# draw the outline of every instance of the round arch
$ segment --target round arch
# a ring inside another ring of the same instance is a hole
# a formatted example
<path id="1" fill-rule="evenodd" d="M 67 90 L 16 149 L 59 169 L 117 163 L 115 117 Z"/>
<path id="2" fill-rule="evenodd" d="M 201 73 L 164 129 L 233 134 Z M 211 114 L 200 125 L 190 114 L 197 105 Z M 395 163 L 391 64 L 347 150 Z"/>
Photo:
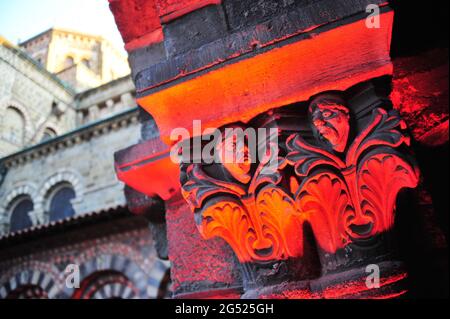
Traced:
<path id="1" fill-rule="evenodd" d="M 90 259 L 80 264 L 80 281 L 82 282 L 94 274 L 106 271 L 112 271 L 121 274 L 130 281 L 137 290 L 136 296 L 134 297 L 141 299 L 155 299 L 161 296 L 161 287 L 167 276 L 167 271 L 169 267 L 167 263 L 160 260 L 156 259 L 152 268 L 149 272 L 145 272 L 138 264 L 131 259 L 123 255 L 115 254 L 103 254 Z"/>
<path id="2" fill-rule="evenodd" d="M 56 184 L 49 190 L 44 198 L 44 211 L 47 215 L 46 216 L 47 221 L 51 222 L 73 217 L 76 214 L 75 209 L 73 206 L 73 201 L 76 201 L 76 193 L 72 184 L 64 181 Z"/>
<path id="3" fill-rule="evenodd" d="M 135 299 L 139 298 L 139 291 L 130 279 L 128 278 L 120 272 L 112 270 L 101 271 L 95 272 L 83 280 L 84 281 L 80 284 L 80 288 L 75 291 L 72 297 L 74 299 Z"/>
<path id="4" fill-rule="evenodd" d="M 76 196 L 74 200 L 75 202 L 79 202 L 83 201 L 84 189 L 84 184 L 80 175 L 74 171 L 66 170 L 60 170 L 46 178 L 36 197 L 35 206 L 35 210 L 41 214 L 43 219 L 45 208 L 45 203 L 49 193 L 53 188 L 59 184 L 66 183 L 72 186 Z"/>
<path id="5" fill-rule="evenodd" d="M 22 231 L 30 228 L 36 224 L 34 220 L 34 204 L 30 196 L 26 195 L 19 196 L 14 199 L 8 208 L 8 220 L 9 232 L 12 233 Z"/>
<path id="6" fill-rule="evenodd" d="M 67 54 L 65 57 L 63 64 L 63 69 L 66 69 L 71 67 L 75 65 L 76 63 L 75 59 L 73 54 Z"/>
<path id="7" fill-rule="evenodd" d="M 25 127 L 25 139 L 26 141 L 33 137 L 33 133 L 35 130 L 34 124 L 30 115 L 27 109 L 19 103 L 15 101 L 11 100 L 3 101 L 0 105 L 0 115 L 3 115 L 9 107 L 10 108 L 14 109 L 17 111 L 24 117 Z M 0 130 L 1 132 L 4 124 L 2 119 L 5 117 L 1 116 L 0 117 Z"/>
<path id="8" fill-rule="evenodd" d="M 50 130 L 54 132 L 56 137 L 57 136 L 60 135 L 62 131 L 60 127 L 56 124 L 52 122 L 48 122 L 50 123 L 45 123 L 38 133 L 37 135 L 37 139 L 35 139 L 39 142 L 40 140 L 41 142 L 44 135 L 47 130 Z"/>
<path id="9" fill-rule="evenodd" d="M 36 209 L 36 189 L 37 189 L 34 185 L 30 184 L 25 184 L 15 188 L 8 193 L 7 194 L 2 201 L 0 205 L 0 223 L 4 227 L 8 226 L 10 221 L 11 217 L 12 210 L 10 209 L 14 204 L 18 198 L 23 197 L 29 197 L 32 202 L 33 202 L 34 208 L 30 215 L 33 225 L 36 225 L 38 222 L 34 216 L 34 212 Z"/>
<path id="10" fill-rule="evenodd" d="M 13 294 L 20 288 L 37 287 L 44 292 L 49 299 L 60 298 L 67 298 L 62 289 L 63 286 L 58 271 L 54 269 L 51 265 L 43 264 L 38 264 L 34 265 L 22 265 L 22 270 L 18 269 L 12 274 L 7 274 L 2 277 L 0 281 L 0 298 L 4 299 Z"/>
<path id="11" fill-rule="evenodd" d="M 3 203 L 0 204 L 0 212 L 6 210 L 18 196 L 28 196 L 34 201 L 35 201 L 37 192 L 37 189 L 35 185 L 28 183 L 29 184 L 24 184 L 17 187 L 10 191 L 4 198 Z"/>

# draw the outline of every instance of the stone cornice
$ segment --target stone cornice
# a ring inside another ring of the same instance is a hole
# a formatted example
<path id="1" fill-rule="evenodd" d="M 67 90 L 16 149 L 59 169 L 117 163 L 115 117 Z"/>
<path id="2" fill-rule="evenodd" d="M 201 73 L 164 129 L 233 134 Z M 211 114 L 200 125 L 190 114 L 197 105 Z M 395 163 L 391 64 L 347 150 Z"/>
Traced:
<path id="1" fill-rule="evenodd" d="M 105 98 L 102 92 L 108 92 L 108 90 L 113 91 L 117 91 L 120 87 L 120 93 L 116 92 L 109 94 L 111 98 L 117 95 L 134 92 L 135 88 L 130 75 L 116 79 L 101 86 L 78 93 L 75 97 L 74 104 L 78 110 L 86 109 L 98 103 L 104 102 Z"/>
<path id="2" fill-rule="evenodd" d="M 2 164 L 7 168 L 15 167 L 26 163 L 62 149 L 68 148 L 81 143 L 92 138 L 105 134 L 111 131 L 126 127 L 134 123 L 138 123 L 138 117 L 139 113 L 138 108 L 133 108 L 126 111 L 103 120 L 98 121 L 81 127 L 77 129 L 49 140 L 22 150 L 7 156 L 0 160 L 1 165 Z"/>
<path id="3" fill-rule="evenodd" d="M 47 34 L 51 34 L 52 35 L 56 33 L 63 34 L 71 34 L 79 37 L 92 39 L 101 42 L 105 41 L 109 42 L 109 41 L 102 37 L 97 35 L 88 34 L 73 30 L 66 29 L 60 28 L 50 28 L 18 44 L 22 47 L 31 42 Z"/>

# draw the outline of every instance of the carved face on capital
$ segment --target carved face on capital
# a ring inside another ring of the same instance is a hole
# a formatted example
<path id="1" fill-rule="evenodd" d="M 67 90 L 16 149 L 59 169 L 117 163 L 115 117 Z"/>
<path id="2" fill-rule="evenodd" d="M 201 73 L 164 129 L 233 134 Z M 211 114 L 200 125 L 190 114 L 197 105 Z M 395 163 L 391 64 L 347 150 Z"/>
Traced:
<path id="1" fill-rule="evenodd" d="M 252 157 L 251 156 L 248 145 L 247 140 L 241 141 L 238 140 L 235 134 L 226 134 L 222 140 L 216 145 L 216 149 L 217 153 L 220 157 L 220 161 L 228 173 L 234 178 L 238 181 L 244 184 L 249 183 L 252 177 L 251 174 Z"/>
<path id="2" fill-rule="evenodd" d="M 349 119 L 349 111 L 342 100 L 338 97 L 327 95 L 320 96 L 312 101 L 309 108 L 310 117 L 314 128 L 320 136 L 330 143 L 333 149 L 338 152 L 343 152 L 346 148 L 350 130 Z"/>

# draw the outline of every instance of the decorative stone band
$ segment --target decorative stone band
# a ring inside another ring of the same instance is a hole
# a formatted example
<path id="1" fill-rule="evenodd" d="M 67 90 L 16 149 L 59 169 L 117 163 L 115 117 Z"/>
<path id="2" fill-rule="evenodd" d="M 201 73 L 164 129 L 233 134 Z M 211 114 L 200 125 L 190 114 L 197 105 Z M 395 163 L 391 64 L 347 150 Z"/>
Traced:
<path id="1" fill-rule="evenodd" d="M 134 108 L 118 114 L 110 118 L 96 122 L 78 129 L 56 137 L 47 141 L 38 144 L 25 149 L 1 159 L 2 164 L 6 167 L 15 167 L 34 160 L 41 157 L 65 148 L 69 148 L 97 136 L 109 133 L 108 132 L 122 128 L 138 122 L 138 108 Z"/>

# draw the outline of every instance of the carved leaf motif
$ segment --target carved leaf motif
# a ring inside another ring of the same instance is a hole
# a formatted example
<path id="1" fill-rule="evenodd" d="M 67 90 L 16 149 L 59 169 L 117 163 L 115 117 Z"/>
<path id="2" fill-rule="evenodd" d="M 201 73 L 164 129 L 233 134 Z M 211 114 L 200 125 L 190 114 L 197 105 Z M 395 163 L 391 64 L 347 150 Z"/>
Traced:
<path id="1" fill-rule="evenodd" d="M 354 212 L 348 190 L 344 181 L 332 173 L 324 172 L 326 173 L 320 173 L 308 179 L 302 186 L 296 200 L 299 208 L 305 216 L 305 220 L 309 222 L 313 230 L 315 236 L 321 248 L 329 252 L 334 252 L 338 249 L 344 247 L 348 241 L 349 237 L 346 231 L 347 226 L 351 221 L 354 216 Z"/>
<path id="2" fill-rule="evenodd" d="M 288 163 L 294 166 L 297 175 L 303 177 L 308 176 L 313 169 L 320 165 L 325 165 L 334 167 L 338 169 L 346 167 L 343 161 L 333 154 L 324 149 L 322 149 L 307 143 L 297 134 L 293 134 L 288 139 L 286 143 L 289 152 L 286 158 Z"/>
<path id="3" fill-rule="evenodd" d="M 404 144 L 409 145 L 409 138 L 400 131 L 404 128 L 404 123 L 394 111 L 387 112 L 381 108 L 375 110 L 367 127 L 354 140 L 345 155 L 345 162 L 333 152 L 305 142 L 299 134 L 292 134 L 286 142 L 288 153 L 284 160 L 271 146 L 268 156 L 260 162 L 249 183 L 245 185 L 213 178 L 204 171 L 201 164 L 189 164 L 185 171 L 187 177 L 182 189 L 183 194 L 198 218 L 199 230 L 205 239 L 216 237 L 223 238 L 232 248 L 241 262 L 263 262 L 303 256 L 303 226 L 305 221 L 310 223 L 318 243 L 323 250 L 333 253 L 355 240 L 367 238 L 390 229 L 394 222 L 395 203 L 399 191 L 406 187 L 416 187 L 418 180 L 418 172 L 413 164 L 407 162 L 395 149 Z M 287 164 L 294 166 L 295 172 L 302 182 L 294 199 L 280 185 L 288 170 L 283 170 Z M 278 158 L 275 166 L 270 159 Z"/>
<path id="4" fill-rule="evenodd" d="M 303 253 L 303 244 L 302 221 L 302 217 L 293 199 L 281 189 L 269 186 L 260 191 L 257 198 L 257 208 L 262 220 L 264 237 L 272 239 L 275 248 L 272 253 L 271 259 L 281 260 L 290 257 L 300 257 Z"/>
<path id="5" fill-rule="evenodd" d="M 255 234 L 249 214 L 241 204 L 231 201 L 223 200 L 204 209 L 202 213 L 202 222 L 198 227 L 201 234 L 205 239 L 210 239 L 217 236 L 225 240 L 232 248 L 241 262 L 247 262 L 251 260 L 251 254 L 248 248 L 250 242 L 255 240 Z"/>
<path id="6" fill-rule="evenodd" d="M 393 154 L 377 154 L 369 157 L 362 165 L 358 173 L 358 181 L 360 192 L 362 211 L 364 215 L 373 216 L 374 222 L 374 227 L 372 230 L 371 235 L 391 229 L 394 224 L 396 199 L 400 190 L 404 188 L 413 188 L 417 186 L 418 182 L 418 172 L 414 170 L 412 166 L 399 157 Z"/>
<path id="7" fill-rule="evenodd" d="M 246 192 L 239 184 L 218 180 L 211 177 L 204 172 L 199 164 L 190 164 L 186 171 L 188 178 L 187 182 L 182 187 L 182 192 L 183 196 L 194 210 L 199 208 L 203 205 L 203 201 L 208 197 L 214 194 L 226 193 L 238 196 L 243 196 Z"/>
<path id="8" fill-rule="evenodd" d="M 373 111 L 372 117 L 368 126 L 354 141 L 348 151 L 346 161 L 347 166 L 356 165 L 361 156 L 362 153 L 373 147 L 379 147 L 386 146 L 396 148 L 404 143 L 409 146 L 410 139 L 401 132 L 405 127 L 405 123 L 400 117 L 397 111 L 393 110 L 388 112 L 382 108 L 378 108 Z"/>
<path id="9" fill-rule="evenodd" d="M 345 164 L 329 152 L 308 144 L 298 135 L 291 136 L 287 142 L 289 152 L 287 157 L 289 164 L 294 165 L 296 174 L 305 178 L 296 200 L 301 211 L 308 213 L 306 218 L 311 224 L 317 239 L 322 248 L 330 252 L 345 246 L 345 244 L 358 238 L 366 238 L 390 229 L 394 221 L 395 202 L 399 192 L 402 188 L 409 187 L 413 188 L 417 186 L 418 174 L 413 165 L 407 162 L 397 155 L 395 149 L 403 144 L 409 145 L 409 138 L 400 131 L 406 126 L 395 111 L 388 112 L 380 108 L 374 111 L 371 119 L 366 129 L 357 136 L 347 152 Z M 310 177 L 318 167 L 327 171 Z M 333 173 L 337 168 L 342 174 L 342 178 Z M 357 172 L 354 167 L 361 167 Z"/>
<path id="10" fill-rule="evenodd" d="M 248 194 L 254 194 L 257 188 L 263 184 L 267 184 L 278 185 L 282 178 L 281 174 L 281 170 L 285 167 L 287 163 L 285 159 L 278 156 L 278 145 L 269 144 L 268 147 L 269 152 L 261 161 L 255 173 L 248 190 Z"/>
<path id="11" fill-rule="evenodd" d="M 274 187 L 267 187 L 260 191 L 255 206 L 248 202 L 244 204 L 226 200 L 220 200 L 215 204 L 205 208 L 202 212 L 202 221 L 199 229 L 205 240 L 216 236 L 224 239 L 233 249 L 241 262 L 261 262 L 273 260 L 282 260 L 292 257 L 300 257 L 303 252 L 302 225 L 301 216 L 292 198 L 281 190 Z"/>

